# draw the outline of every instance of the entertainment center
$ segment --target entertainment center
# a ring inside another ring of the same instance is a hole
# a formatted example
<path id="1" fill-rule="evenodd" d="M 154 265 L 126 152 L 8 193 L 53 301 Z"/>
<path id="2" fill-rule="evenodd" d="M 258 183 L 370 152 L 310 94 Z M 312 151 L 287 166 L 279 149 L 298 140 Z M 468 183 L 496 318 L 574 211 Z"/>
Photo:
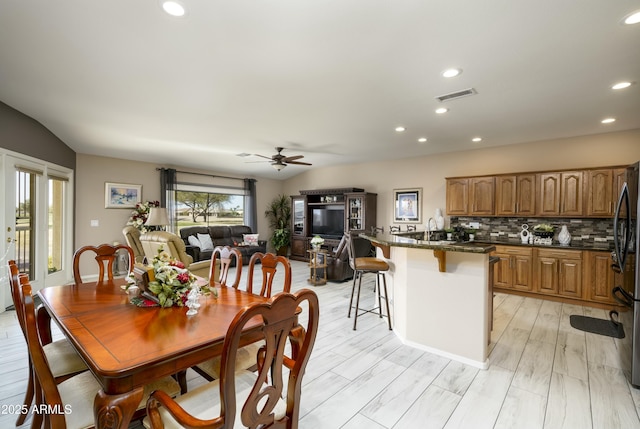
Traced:
<path id="1" fill-rule="evenodd" d="M 311 238 L 317 235 L 325 239 L 323 247 L 330 251 L 338 246 L 343 234 L 358 234 L 369 230 L 376 225 L 376 214 L 377 194 L 367 192 L 363 189 L 357 188 L 335 188 L 331 189 L 302 190 L 299 195 L 291 196 L 292 216 L 291 259 L 307 261 Z"/>

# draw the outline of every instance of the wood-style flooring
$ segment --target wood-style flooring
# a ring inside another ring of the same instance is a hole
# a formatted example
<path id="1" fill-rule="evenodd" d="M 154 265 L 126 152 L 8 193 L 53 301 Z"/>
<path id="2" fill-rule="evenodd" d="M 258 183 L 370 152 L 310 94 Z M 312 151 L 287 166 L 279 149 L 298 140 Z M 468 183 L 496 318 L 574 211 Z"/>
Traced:
<path id="1" fill-rule="evenodd" d="M 352 330 L 353 320 L 346 317 L 352 282 L 312 286 L 307 285 L 308 269 L 306 263 L 293 261 L 293 290 L 307 287 L 317 291 L 321 312 L 318 337 L 304 379 L 299 428 L 304 429 L 377 429 L 472 428 L 623 429 L 640 428 L 640 391 L 630 386 L 619 364 L 613 338 L 578 331 L 569 325 L 569 315 L 576 314 L 607 318 L 604 310 L 502 294 L 496 294 L 489 369 L 482 370 L 403 345 L 387 326 L 386 319 L 368 313 L 359 317 L 357 331 Z M 5 412 L 13 405 L 20 405 L 23 398 L 27 373 L 27 350 L 13 310 L 0 315 L 0 428 L 13 427 L 16 417 Z M 193 387 L 204 381 L 190 370 L 188 386 Z M 452 297 L 450 302 L 442 303 L 451 307 L 451 318 L 459 317 L 455 311 L 455 300 L 461 297 Z M 368 286 L 363 288 L 363 296 L 372 297 L 372 282 L 365 277 Z M 425 329 L 448 329 L 444 319 L 441 326 L 425 326 Z"/>

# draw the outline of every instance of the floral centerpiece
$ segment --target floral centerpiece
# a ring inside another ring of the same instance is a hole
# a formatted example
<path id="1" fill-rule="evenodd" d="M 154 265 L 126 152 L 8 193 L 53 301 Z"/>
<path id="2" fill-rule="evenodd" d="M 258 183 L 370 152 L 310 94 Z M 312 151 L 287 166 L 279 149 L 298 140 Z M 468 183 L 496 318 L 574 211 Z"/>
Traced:
<path id="1" fill-rule="evenodd" d="M 153 269 L 150 273 L 149 283 L 146 286 L 147 294 L 151 293 L 154 299 L 145 299 L 144 295 L 141 297 L 132 299 L 133 303 L 140 306 L 149 306 L 155 303 L 163 307 L 184 306 L 187 301 L 189 292 L 193 289 L 199 290 L 202 294 L 207 295 L 213 291 L 207 286 L 198 286 L 197 279 L 191 272 L 187 270 L 182 262 L 171 257 L 161 246 L 158 251 L 152 262 Z M 214 296 L 217 295 L 213 288 Z"/>
<path id="2" fill-rule="evenodd" d="M 151 207 L 160 207 L 160 201 L 147 201 L 137 203 L 135 208 L 131 214 L 127 223 L 127 225 L 131 225 L 135 227 L 142 232 L 147 232 L 148 230 L 146 226 L 144 225 L 147 220 Z"/>
<path id="3" fill-rule="evenodd" d="M 324 245 L 324 239 L 318 235 L 317 235 L 313 237 L 310 242 L 312 246 L 315 250 L 318 250 L 323 243 Z"/>

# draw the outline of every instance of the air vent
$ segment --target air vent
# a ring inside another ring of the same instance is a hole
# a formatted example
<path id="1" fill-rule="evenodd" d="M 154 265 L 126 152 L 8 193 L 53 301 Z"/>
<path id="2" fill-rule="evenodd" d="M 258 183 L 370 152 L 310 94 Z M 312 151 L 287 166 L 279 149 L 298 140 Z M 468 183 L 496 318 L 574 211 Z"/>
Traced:
<path id="1" fill-rule="evenodd" d="M 441 102 L 442 102 L 451 100 L 472 95 L 477 94 L 477 91 L 473 88 L 463 90 L 443 95 L 437 97 L 435 98 Z"/>

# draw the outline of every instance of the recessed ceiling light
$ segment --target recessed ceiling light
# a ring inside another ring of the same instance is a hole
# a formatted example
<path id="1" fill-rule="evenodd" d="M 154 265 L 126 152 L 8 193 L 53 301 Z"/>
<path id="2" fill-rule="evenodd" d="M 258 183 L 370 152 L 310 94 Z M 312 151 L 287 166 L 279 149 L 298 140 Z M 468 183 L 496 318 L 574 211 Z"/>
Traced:
<path id="1" fill-rule="evenodd" d="M 602 120 L 601 123 L 606 124 L 612 123 L 616 121 L 616 119 L 614 118 L 606 118 Z"/>
<path id="2" fill-rule="evenodd" d="M 640 11 L 635 11 L 628 15 L 623 19 L 623 23 L 629 25 L 640 23 Z"/>
<path id="3" fill-rule="evenodd" d="M 180 2 L 174 0 L 170 1 L 163 1 L 162 6 L 165 12 L 173 16 L 179 17 L 184 16 L 185 12 L 185 8 Z"/>
<path id="4" fill-rule="evenodd" d="M 407 129 L 406 128 L 402 126 L 399 126 L 395 128 L 395 131 L 398 132 L 403 132 Z"/>
<path id="5" fill-rule="evenodd" d="M 434 111 L 438 114 L 442 114 L 448 112 L 449 109 L 442 107 L 444 108 L 439 108 Z"/>
<path id="6" fill-rule="evenodd" d="M 455 77 L 461 74 L 462 70 L 457 68 L 450 68 L 452 69 L 448 69 L 442 72 L 442 76 L 448 78 Z"/>
<path id="7" fill-rule="evenodd" d="M 427 142 L 427 138 L 426 137 L 422 137 L 418 139 L 418 142 L 423 143 Z"/>
<path id="8" fill-rule="evenodd" d="M 473 143 L 474 142 L 478 142 L 482 141 L 482 138 L 480 137 L 476 137 L 472 138 Z"/>
<path id="9" fill-rule="evenodd" d="M 612 89 L 616 90 L 621 89 L 623 89 L 627 88 L 633 84 L 630 82 L 619 82 L 612 86 Z"/>

